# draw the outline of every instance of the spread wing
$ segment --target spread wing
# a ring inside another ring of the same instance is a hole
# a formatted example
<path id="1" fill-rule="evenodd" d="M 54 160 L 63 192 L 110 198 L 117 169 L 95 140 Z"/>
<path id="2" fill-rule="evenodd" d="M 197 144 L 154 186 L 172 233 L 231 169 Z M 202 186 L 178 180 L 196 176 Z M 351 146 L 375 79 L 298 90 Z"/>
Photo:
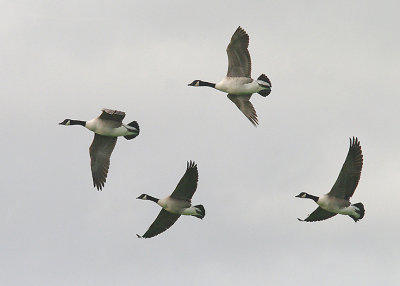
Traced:
<path id="1" fill-rule="evenodd" d="M 325 210 L 320 207 L 319 207 L 305 219 L 303 220 L 299 219 L 297 220 L 309 222 L 320 221 L 325 220 L 332 217 L 336 215 L 336 213 L 333 213 Z"/>
<path id="2" fill-rule="evenodd" d="M 153 237 L 165 231 L 171 227 L 177 220 L 180 216 L 180 214 L 176 214 L 172 213 L 169 212 L 164 209 L 162 209 L 157 217 L 143 236 L 139 236 L 137 237 L 149 238 Z"/>
<path id="3" fill-rule="evenodd" d="M 124 119 L 125 115 L 125 113 L 121 111 L 113 110 L 104 108 L 103 110 L 102 108 L 102 114 L 98 117 L 104 120 L 111 120 L 120 122 Z"/>
<path id="4" fill-rule="evenodd" d="M 249 41 L 249 37 L 247 33 L 239 26 L 233 35 L 229 44 L 226 50 L 228 57 L 228 68 L 227 77 L 251 77 L 251 60 L 250 55 L 248 49 Z"/>
<path id="5" fill-rule="evenodd" d="M 361 147 L 358 138 L 350 138 L 350 145 L 348 153 L 339 175 L 334 185 L 329 193 L 329 195 L 347 200 L 353 195 L 360 179 L 363 162 L 363 157 Z"/>
<path id="6" fill-rule="evenodd" d="M 170 196 L 172 198 L 184 200 L 190 202 L 192 197 L 196 190 L 198 181 L 198 173 L 197 164 L 194 162 L 191 161 L 187 162 L 187 169 L 185 173 L 181 179 L 173 192 Z"/>
<path id="7" fill-rule="evenodd" d="M 99 190 L 101 190 L 105 183 L 110 163 L 110 157 L 117 141 L 117 137 L 112 137 L 95 134 L 94 139 L 89 149 L 91 160 L 91 167 L 94 186 Z"/>
<path id="8" fill-rule="evenodd" d="M 254 126 L 258 126 L 258 120 L 256 112 L 252 104 L 249 100 L 251 96 L 252 95 L 243 95 L 227 94 L 228 98 L 234 103 L 251 122 Z"/>

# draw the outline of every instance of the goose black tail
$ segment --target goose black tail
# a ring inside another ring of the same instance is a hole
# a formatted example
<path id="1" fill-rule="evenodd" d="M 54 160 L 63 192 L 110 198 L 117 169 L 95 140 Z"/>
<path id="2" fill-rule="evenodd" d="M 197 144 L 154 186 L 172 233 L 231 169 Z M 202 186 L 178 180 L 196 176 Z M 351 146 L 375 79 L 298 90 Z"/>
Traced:
<path id="1" fill-rule="evenodd" d="M 124 136 L 127 140 L 130 140 L 134 138 L 138 135 L 139 135 L 140 131 L 140 129 L 138 123 L 135 121 L 130 122 L 129 124 L 127 124 L 128 126 L 133 127 L 136 129 L 137 129 L 137 134 L 130 135 Z"/>
<path id="2" fill-rule="evenodd" d="M 197 205 L 193 207 L 197 208 L 199 211 L 200 212 L 193 216 L 200 218 L 201 219 L 203 219 L 205 216 L 205 209 L 203 205 Z"/>
<path id="3" fill-rule="evenodd" d="M 364 217 L 365 211 L 364 205 L 361 203 L 358 203 L 351 205 L 357 208 L 356 211 L 357 215 L 358 213 L 358 217 L 354 216 L 350 216 L 356 223 L 357 221 L 362 219 Z"/>
<path id="4" fill-rule="evenodd" d="M 272 85 L 271 82 L 268 77 L 264 74 L 261 75 L 257 78 L 259 84 L 263 87 L 265 87 L 266 88 L 257 93 L 265 97 L 269 95 L 271 93 L 271 89 Z"/>

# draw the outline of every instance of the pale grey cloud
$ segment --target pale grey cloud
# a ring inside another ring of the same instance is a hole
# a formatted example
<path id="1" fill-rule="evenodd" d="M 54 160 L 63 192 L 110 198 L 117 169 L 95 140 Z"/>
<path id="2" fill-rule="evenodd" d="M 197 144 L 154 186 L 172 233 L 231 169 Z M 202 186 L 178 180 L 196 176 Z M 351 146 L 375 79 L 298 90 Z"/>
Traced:
<path id="1" fill-rule="evenodd" d="M 166 2 L 154 1 L 87 1 L 21 1 L 0 3 L 0 98 L 3 159 L 0 199 L 0 283 L 6 285 L 167 285 L 190 283 L 194 285 L 321 285 L 349 284 L 376 285 L 396 285 L 398 278 L 400 232 L 397 227 L 399 192 L 398 110 L 400 89 L 396 77 L 399 72 L 398 4 L 394 1 L 338 1 L 334 3 L 282 1 L 215 2 L 181 1 Z M 259 115 L 260 127 L 254 128 L 223 93 L 208 88 L 198 89 L 186 87 L 194 78 L 217 82 L 225 75 L 227 64 L 225 48 L 233 32 L 240 24 L 249 34 L 254 78 L 263 72 L 271 78 L 273 91 L 266 99 L 256 95 L 251 99 Z M 338 216 L 321 223 L 307 224 L 298 222 L 317 207 L 313 202 L 294 198 L 301 190 L 318 195 L 330 191 L 347 153 L 349 136 L 359 136 L 364 154 L 364 165 L 360 183 L 352 200 L 364 202 L 366 217 L 356 224 L 349 218 Z M 126 111 L 126 121 L 138 120 L 142 133 L 133 141 L 120 139 L 112 156 L 110 170 L 104 191 L 98 192 L 92 187 L 88 151 L 93 135 L 82 128 L 57 126 L 63 118 L 90 119 L 99 115 L 103 106 Z M 167 232 L 151 240 L 138 240 L 135 234 L 144 232 L 159 212 L 158 206 L 135 199 L 142 192 L 164 197 L 172 191 L 184 172 L 187 160 L 196 160 L 199 170 L 199 185 L 193 201 L 204 204 L 207 215 L 203 221 L 190 217 L 183 217 Z"/>

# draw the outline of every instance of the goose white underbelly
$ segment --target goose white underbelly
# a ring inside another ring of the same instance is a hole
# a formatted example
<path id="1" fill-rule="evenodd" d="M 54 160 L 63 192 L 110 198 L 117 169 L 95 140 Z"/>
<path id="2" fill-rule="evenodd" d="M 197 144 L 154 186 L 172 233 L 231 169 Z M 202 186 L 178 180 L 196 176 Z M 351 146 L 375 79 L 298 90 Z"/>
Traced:
<path id="1" fill-rule="evenodd" d="M 97 134 L 105 136 L 109 136 L 114 137 L 132 135 L 137 133 L 130 131 L 123 123 L 121 126 L 117 127 L 112 127 L 106 124 L 106 121 L 101 121 L 94 119 L 95 120 L 87 121 L 86 124 L 86 128 L 96 133 Z"/>
<path id="2" fill-rule="evenodd" d="M 199 213 L 195 210 L 198 210 L 193 206 L 190 207 L 185 209 L 180 213 L 183 215 L 195 215 Z"/>
<path id="3" fill-rule="evenodd" d="M 255 81 L 249 78 L 241 77 L 242 78 L 226 77 L 215 85 L 215 88 L 219 90 L 230 94 L 241 95 L 248 95 L 254 93 L 256 93 L 266 88 L 261 86 Z"/>
<path id="4" fill-rule="evenodd" d="M 196 214 L 195 208 L 190 206 L 192 205 L 188 202 L 183 200 L 174 199 L 169 197 L 161 199 L 157 202 L 161 207 L 162 207 L 169 212 L 179 214 L 185 215 L 189 215 Z"/>
<path id="5" fill-rule="evenodd" d="M 317 204 L 322 208 L 325 210 L 335 213 L 346 215 L 357 215 L 357 213 L 354 206 L 351 205 L 349 201 L 343 199 L 332 197 L 327 195 L 323 195 L 318 199 Z"/>

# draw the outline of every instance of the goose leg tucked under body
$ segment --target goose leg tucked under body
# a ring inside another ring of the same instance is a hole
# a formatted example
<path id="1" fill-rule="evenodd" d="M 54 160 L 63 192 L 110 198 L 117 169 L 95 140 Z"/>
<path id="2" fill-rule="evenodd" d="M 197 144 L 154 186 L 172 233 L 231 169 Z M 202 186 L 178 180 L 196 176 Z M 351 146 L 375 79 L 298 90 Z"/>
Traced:
<path id="1" fill-rule="evenodd" d="M 258 93 L 265 97 L 270 94 L 272 85 L 267 76 L 263 74 L 256 80 L 251 79 L 251 58 L 248 50 L 249 40 L 248 34 L 239 26 L 233 35 L 229 44 L 226 50 L 228 57 L 228 71 L 226 77 L 218 83 L 212 83 L 195 79 L 189 86 L 207 86 L 228 93 L 228 97 L 242 112 L 251 122 L 256 127 L 258 123 L 258 120 L 256 112 L 250 100 L 252 93 Z"/>
<path id="2" fill-rule="evenodd" d="M 94 186 L 99 190 L 103 189 L 107 176 L 110 163 L 110 157 L 116 144 L 118 136 L 123 136 L 128 140 L 135 138 L 140 132 L 138 123 L 134 121 L 128 124 L 123 124 L 122 121 L 125 116 L 125 112 L 108 109 L 102 109 L 102 113 L 100 116 L 89 121 L 66 119 L 58 124 L 67 126 L 72 125 L 81 125 L 94 132 L 95 134 L 94 138 L 89 150 L 91 161 L 91 167 L 93 182 Z"/>
<path id="3" fill-rule="evenodd" d="M 197 188 L 198 174 L 197 165 L 191 161 L 187 163 L 187 169 L 177 186 L 171 195 L 163 199 L 159 199 L 146 194 L 141 195 L 136 199 L 148 200 L 153 201 L 163 208 L 162 209 L 159 214 L 144 235 L 136 235 L 140 238 L 151 238 L 163 232 L 171 227 L 181 215 L 187 215 L 194 216 L 201 219 L 205 217 L 205 208 L 201 205 L 191 206 L 191 199 Z"/>
<path id="4" fill-rule="evenodd" d="M 312 199 L 320 206 L 304 220 L 298 219 L 301 221 L 311 222 L 324 220 L 334 216 L 337 214 L 348 215 L 356 222 L 364 217 L 365 212 L 364 205 L 361 203 L 351 204 L 349 200 L 354 193 L 360 179 L 363 162 L 363 157 L 360 143 L 356 137 L 350 140 L 350 147 L 345 161 L 338 177 L 330 192 L 320 197 L 319 197 L 303 192 L 295 197 Z"/>

